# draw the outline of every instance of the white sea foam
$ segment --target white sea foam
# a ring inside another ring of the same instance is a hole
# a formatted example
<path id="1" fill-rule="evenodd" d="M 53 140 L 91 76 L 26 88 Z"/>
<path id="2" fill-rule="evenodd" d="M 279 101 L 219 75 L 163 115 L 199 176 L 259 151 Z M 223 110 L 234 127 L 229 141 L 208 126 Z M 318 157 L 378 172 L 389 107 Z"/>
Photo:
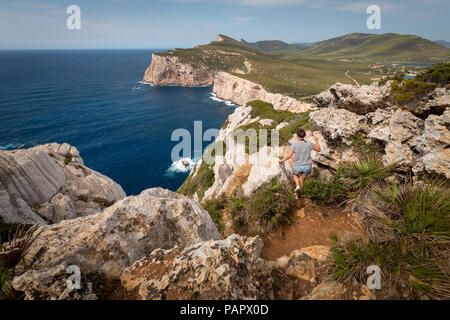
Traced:
<path id="1" fill-rule="evenodd" d="M 141 81 L 137 82 L 140 84 L 152 86 L 156 86 L 154 84 L 147 82 Z"/>
<path id="2" fill-rule="evenodd" d="M 232 102 L 233 101 L 225 100 L 218 98 L 216 94 L 212 92 L 211 94 L 210 92 L 210 98 L 211 100 L 224 103 L 228 106 L 238 106 Z"/>
<path id="3" fill-rule="evenodd" d="M 186 86 L 171 84 L 173 85 L 156 85 L 152 83 L 148 82 L 141 81 L 137 82 L 144 85 L 148 85 L 154 87 L 184 87 L 191 88 L 208 87 L 212 85 L 206 84 L 208 85 L 194 86 Z"/>
<path id="4" fill-rule="evenodd" d="M 183 158 L 173 162 L 167 171 L 169 173 L 185 173 L 191 171 L 194 167 L 196 163 L 195 161 L 189 158 Z"/>

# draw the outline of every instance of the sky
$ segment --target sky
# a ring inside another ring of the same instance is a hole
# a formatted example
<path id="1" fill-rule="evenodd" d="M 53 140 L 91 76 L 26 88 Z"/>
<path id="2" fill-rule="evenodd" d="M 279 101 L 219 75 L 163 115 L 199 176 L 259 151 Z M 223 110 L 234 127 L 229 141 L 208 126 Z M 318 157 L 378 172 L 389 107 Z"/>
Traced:
<path id="1" fill-rule="evenodd" d="M 450 0 L 375 0 L 371 1 L 349 0 L 152 0 L 46 0 L 39 1 L 25 0 L 1 0 L 0 5 L 0 49 L 129 49 L 134 48 L 151 49 L 182 48 L 200 44 L 204 44 L 216 39 L 217 34 L 225 34 L 238 40 L 243 39 L 248 41 L 269 40 L 280 40 L 290 43 L 315 42 L 354 32 L 371 33 L 387 33 L 414 34 L 432 40 L 443 40 L 450 41 Z M 366 21 L 369 16 L 366 12 L 368 5 L 379 5 L 381 12 L 381 30 L 371 30 L 367 28 Z M 70 15 L 65 12 L 70 5 L 78 5 L 81 13 L 81 29 L 69 30 L 65 24 Z"/>

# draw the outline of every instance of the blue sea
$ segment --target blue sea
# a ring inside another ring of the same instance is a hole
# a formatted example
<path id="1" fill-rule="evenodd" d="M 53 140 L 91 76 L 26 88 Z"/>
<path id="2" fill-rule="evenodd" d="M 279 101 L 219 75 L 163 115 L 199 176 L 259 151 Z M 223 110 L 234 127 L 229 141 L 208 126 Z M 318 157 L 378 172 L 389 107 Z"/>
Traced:
<path id="1" fill-rule="evenodd" d="M 171 162 L 171 150 L 179 141 L 171 141 L 171 133 L 178 128 L 185 128 L 193 134 L 194 121 L 203 121 L 203 131 L 212 128 L 220 129 L 227 117 L 236 107 L 216 99 L 211 95 L 212 87 L 191 88 L 181 87 L 158 87 L 140 83 L 151 60 L 152 50 L 102 50 L 56 51 L 0 51 L 0 149 L 6 150 L 31 147 L 36 145 L 53 142 L 66 142 L 78 148 L 87 166 L 108 176 L 120 184 L 128 195 L 138 194 L 145 189 L 158 186 L 175 191 L 189 175 Z"/>

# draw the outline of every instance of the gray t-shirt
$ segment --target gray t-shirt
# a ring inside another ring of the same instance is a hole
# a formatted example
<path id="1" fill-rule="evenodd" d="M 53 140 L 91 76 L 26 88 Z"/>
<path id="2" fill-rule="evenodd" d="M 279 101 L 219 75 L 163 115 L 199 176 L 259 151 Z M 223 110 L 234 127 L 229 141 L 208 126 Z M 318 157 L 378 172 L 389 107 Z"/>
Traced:
<path id="1" fill-rule="evenodd" d="M 292 143 L 291 148 L 295 153 L 294 158 L 293 165 L 299 166 L 304 165 L 310 164 L 312 163 L 311 156 L 311 152 L 316 144 L 307 141 L 301 142 L 299 141 Z"/>

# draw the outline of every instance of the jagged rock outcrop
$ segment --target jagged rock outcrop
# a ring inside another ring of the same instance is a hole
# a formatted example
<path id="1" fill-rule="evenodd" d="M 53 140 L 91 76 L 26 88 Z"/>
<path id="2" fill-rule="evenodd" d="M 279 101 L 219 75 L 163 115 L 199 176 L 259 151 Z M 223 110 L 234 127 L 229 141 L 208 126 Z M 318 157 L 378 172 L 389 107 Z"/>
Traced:
<path id="1" fill-rule="evenodd" d="M 396 164 L 398 170 L 408 171 L 412 170 L 415 175 L 430 174 L 438 174 L 450 178 L 450 165 L 448 148 L 450 139 L 449 129 L 450 117 L 449 108 L 441 115 L 429 115 L 425 121 L 406 110 L 394 107 L 383 109 L 378 109 L 363 116 L 344 109 L 337 109 L 331 107 L 321 109 L 310 114 L 310 120 L 319 131 L 315 133 L 319 138 L 322 149 L 321 153 L 313 155 L 313 160 L 329 167 L 336 169 L 340 161 L 351 160 L 355 158 L 351 145 L 354 134 L 362 134 L 381 146 L 384 152 L 383 159 L 386 164 Z"/>
<path id="2" fill-rule="evenodd" d="M 164 86 L 168 85 L 191 86 L 195 86 L 212 85 L 213 81 L 213 72 L 205 66 L 192 66 L 191 64 L 182 62 L 180 58 L 176 56 L 171 56 L 168 52 L 165 55 L 153 54 L 151 64 L 146 71 L 144 76 L 143 81 L 155 85 L 160 85 Z"/>
<path id="3" fill-rule="evenodd" d="M 380 108 L 393 107 L 393 102 L 390 96 L 391 87 L 389 82 L 382 86 L 379 86 L 375 84 L 358 86 L 348 84 L 336 83 L 328 89 L 315 96 L 315 100 L 320 107 L 333 107 L 346 109 L 356 114 L 363 115 L 369 112 L 372 112 Z"/>
<path id="4" fill-rule="evenodd" d="M 87 215 L 100 211 L 103 205 L 112 203 L 125 197 L 125 193 L 119 185 L 109 178 L 85 166 L 78 150 L 68 144 L 51 143 L 27 149 L 8 151 L 0 151 L 0 218 L 5 223 L 46 224 Z"/>
<path id="5" fill-rule="evenodd" d="M 346 109 L 359 115 L 364 115 L 370 112 L 374 112 L 378 109 L 393 108 L 400 108 L 406 110 L 423 119 L 432 114 L 441 115 L 450 105 L 450 88 L 436 88 L 430 93 L 420 98 L 416 98 L 403 105 L 398 106 L 393 95 L 391 93 L 391 87 L 392 81 L 389 81 L 385 84 L 380 86 L 376 84 L 358 86 L 347 84 L 337 83 L 314 97 L 319 107 L 330 107 Z"/>
<path id="6" fill-rule="evenodd" d="M 101 272 L 108 278 L 112 279 L 120 277 L 122 271 L 133 263 L 149 254 L 156 249 L 169 249 L 175 247 L 183 248 L 198 242 L 212 239 L 216 240 L 222 237 L 207 212 L 200 207 L 199 203 L 186 197 L 164 189 L 156 188 L 145 190 L 139 195 L 126 198 L 118 202 L 114 205 L 94 215 L 64 221 L 54 225 L 42 227 L 42 232 L 32 246 L 25 260 L 30 261 L 34 259 L 32 269 L 14 279 L 13 284 L 15 290 L 26 292 L 29 296 L 33 294 L 30 290 L 38 290 L 34 283 L 43 283 L 39 279 L 48 284 L 47 291 L 39 294 L 50 294 L 53 287 L 51 283 L 51 275 L 60 273 L 60 265 L 78 265 L 83 275 L 95 272 Z"/>
<path id="7" fill-rule="evenodd" d="M 314 107 L 312 104 L 297 100 L 293 98 L 279 94 L 270 93 L 264 89 L 261 85 L 225 72 L 217 72 L 214 78 L 214 84 L 213 91 L 220 99 L 229 100 L 239 105 L 244 106 L 249 102 L 255 100 L 261 100 L 273 104 L 274 108 L 278 110 L 287 110 L 291 112 L 304 112 L 308 111 Z"/>
<path id="8" fill-rule="evenodd" d="M 260 258 L 261 249 L 263 245 L 259 237 L 249 238 L 234 234 L 223 240 L 202 242 L 189 246 L 183 250 L 176 248 L 169 250 L 155 250 L 147 257 L 135 262 L 132 266 L 126 269 L 120 278 L 124 289 L 136 293 L 136 298 L 145 300 L 154 299 L 212 299 L 216 300 L 231 299 L 273 299 L 272 280 L 270 276 L 271 269 L 266 261 Z"/>
<path id="9" fill-rule="evenodd" d="M 433 173 L 437 173 L 450 179 L 450 109 L 449 107 L 441 116 L 431 115 L 426 119 L 423 134 L 418 137 L 415 141 L 417 141 L 416 149 L 421 155 L 412 170 L 417 175 L 423 172 Z"/>

